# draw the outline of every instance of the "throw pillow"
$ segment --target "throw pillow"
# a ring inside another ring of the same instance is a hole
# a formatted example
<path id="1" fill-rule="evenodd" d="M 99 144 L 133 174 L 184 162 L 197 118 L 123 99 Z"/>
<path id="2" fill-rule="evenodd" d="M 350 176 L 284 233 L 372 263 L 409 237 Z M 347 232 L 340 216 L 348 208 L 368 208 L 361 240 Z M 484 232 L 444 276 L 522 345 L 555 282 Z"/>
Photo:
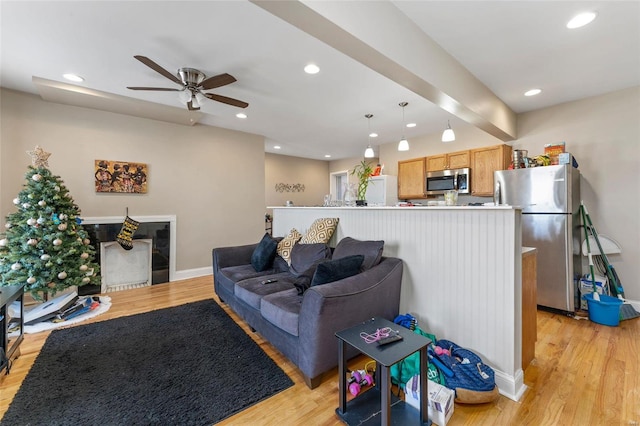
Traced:
<path id="1" fill-rule="evenodd" d="M 345 237 L 336 246 L 331 259 L 338 259 L 353 255 L 360 254 L 364 256 L 364 260 L 362 266 L 362 270 L 367 270 L 381 262 L 384 245 L 384 241 L 363 241 L 354 239 L 350 237 Z"/>
<path id="2" fill-rule="evenodd" d="M 281 256 L 287 263 L 290 267 L 291 261 L 291 251 L 293 247 L 303 236 L 293 227 L 288 235 L 279 242 L 277 248 L 277 254 Z"/>
<path id="3" fill-rule="evenodd" d="M 319 264 L 316 269 L 315 273 L 311 282 L 311 286 L 324 284 L 340 280 L 360 273 L 362 264 L 364 259 L 364 255 L 353 255 L 334 260 L 326 261 Z"/>
<path id="4" fill-rule="evenodd" d="M 331 254 L 331 249 L 325 243 L 311 244 L 303 244 L 297 243 L 293 248 L 291 254 L 291 265 L 289 270 L 295 277 L 299 277 L 306 272 L 317 263 L 330 258 Z"/>
<path id="5" fill-rule="evenodd" d="M 300 241 L 301 244 L 323 243 L 328 244 L 338 224 L 339 218 L 320 218 L 315 220 Z"/>
<path id="6" fill-rule="evenodd" d="M 254 250 L 251 257 L 251 263 L 254 269 L 259 272 L 269 269 L 273 262 L 276 255 L 277 247 L 277 241 L 272 238 L 268 233 L 265 233 L 263 237 Z"/>

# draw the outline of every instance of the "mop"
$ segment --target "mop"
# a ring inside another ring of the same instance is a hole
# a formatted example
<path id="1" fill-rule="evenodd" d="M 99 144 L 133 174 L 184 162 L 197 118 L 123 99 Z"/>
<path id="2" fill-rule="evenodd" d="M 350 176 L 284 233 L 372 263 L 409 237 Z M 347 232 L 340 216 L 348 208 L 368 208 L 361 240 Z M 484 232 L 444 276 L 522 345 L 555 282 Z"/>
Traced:
<path id="1" fill-rule="evenodd" d="M 636 311 L 634 307 L 630 304 L 625 302 L 624 290 L 617 274 L 613 266 L 609 261 L 605 253 L 599 240 L 597 232 L 591 220 L 585 205 L 581 202 L 583 221 L 586 218 L 585 226 L 594 238 L 600 252 L 600 256 L 605 268 L 606 275 L 609 280 L 611 289 L 623 303 L 620 308 L 620 320 L 626 320 L 640 317 L 640 313 Z M 591 255 L 589 252 L 589 258 L 590 266 L 592 267 Z M 593 278 L 593 268 L 591 272 Z M 587 237 L 587 244 L 588 242 L 588 235 Z"/>

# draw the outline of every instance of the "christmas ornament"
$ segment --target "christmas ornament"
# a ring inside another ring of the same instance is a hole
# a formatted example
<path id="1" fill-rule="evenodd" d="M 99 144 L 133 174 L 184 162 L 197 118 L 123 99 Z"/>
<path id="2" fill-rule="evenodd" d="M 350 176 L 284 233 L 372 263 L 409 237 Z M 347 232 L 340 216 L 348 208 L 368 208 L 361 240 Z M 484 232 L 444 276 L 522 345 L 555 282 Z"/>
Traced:
<path id="1" fill-rule="evenodd" d="M 49 167 L 48 163 L 48 159 L 51 154 L 44 151 L 41 147 L 37 145 L 33 151 L 26 151 L 29 156 L 31 156 L 32 161 L 32 165 L 37 168 L 38 167 Z"/>
<path id="2" fill-rule="evenodd" d="M 53 223 L 57 225 L 60 224 L 60 220 L 58 216 L 58 214 L 54 213 L 51 218 L 52 218 Z"/>
<path id="3" fill-rule="evenodd" d="M 82 265 L 78 268 L 82 271 L 86 271 L 88 269 L 87 265 Z"/>
<path id="4" fill-rule="evenodd" d="M 79 256 L 83 259 L 87 259 L 89 256 L 89 254 L 85 252 L 83 253 Z"/>
<path id="5" fill-rule="evenodd" d="M 51 282 L 46 285 L 50 288 L 55 288 L 55 283 Z"/>
<path id="6" fill-rule="evenodd" d="M 48 268 L 52 267 L 53 265 L 53 263 L 49 261 L 50 262 L 48 262 L 44 265 Z"/>
<path id="7" fill-rule="evenodd" d="M 45 200 L 40 200 L 38 203 L 39 206 L 41 207 L 45 207 L 46 205 L 47 204 Z"/>
<path id="8" fill-rule="evenodd" d="M 20 204 L 20 202 L 19 198 L 14 198 L 13 201 L 14 204 L 16 205 Z"/>
<path id="9" fill-rule="evenodd" d="M 16 262 L 17 263 L 12 264 L 11 269 L 15 271 L 19 270 L 23 267 L 22 266 L 20 263 Z"/>
<path id="10" fill-rule="evenodd" d="M 62 244 L 62 240 L 57 238 L 57 239 L 54 240 L 53 243 L 54 246 L 60 246 Z"/>
<path id="11" fill-rule="evenodd" d="M 30 204 L 28 203 L 23 203 L 22 206 L 25 210 L 26 209 L 30 208 Z"/>
<path id="12" fill-rule="evenodd" d="M 59 226 L 58 224 L 58 230 L 63 231 L 67 229 L 67 224 L 63 223 L 62 222 Z"/>
<path id="13" fill-rule="evenodd" d="M 57 276 L 58 278 L 62 280 L 66 278 L 67 277 L 67 273 L 63 271 L 64 272 L 60 272 Z"/>
<path id="14" fill-rule="evenodd" d="M 32 284 L 36 282 L 36 279 L 34 277 L 30 276 L 27 280 L 27 283 Z"/>
<path id="15" fill-rule="evenodd" d="M 45 223 L 46 220 L 44 218 L 40 217 L 37 219 L 37 223 L 41 225 Z"/>
<path id="16" fill-rule="evenodd" d="M 76 241 L 80 243 L 84 242 L 83 241 L 81 238 L 77 238 L 77 240 Z"/>
<path id="17" fill-rule="evenodd" d="M 35 239 L 29 239 L 27 242 L 27 244 L 33 246 L 37 245 L 38 241 Z"/>
<path id="18" fill-rule="evenodd" d="M 31 226 L 35 225 L 37 223 L 36 219 L 32 218 L 30 218 L 27 220 L 27 224 Z"/>
<path id="19" fill-rule="evenodd" d="M 42 176 L 41 175 L 36 173 L 32 177 L 33 180 L 37 182 L 41 180 L 42 178 Z"/>
<path id="20" fill-rule="evenodd" d="M 0 240 L 0 247 L 4 247 L 8 246 L 9 242 L 8 239 L 4 238 Z"/>
<path id="21" fill-rule="evenodd" d="M 42 254 L 40 257 L 40 259 L 45 261 L 49 260 L 51 256 L 47 254 Z"/>
<path id="22" fill-rule="evenodd" d="M 8 229 L 12 227 L 12 224 L 10 222 L 6 222 L 8 223 L 5 223 L 5 228 Z"/>
<path id="23" fill-rule="evenodd" d="M 58 192 L 60 191 L 60 187 L 56 185 L 54 188 L 55 191 Z"/>
<path id="24" fill-rule="evenodd" d="M 90 278 L 86 277 L 85 276 L 82 280 L 83 283 L 86 284 L 90 282 Z"/>
<path id="25" fill-rule="evenodd" d="M 68 217 L 64 214 L 59 214 L 58 216 L 60 220 L 64 220 Z"/>
<path id="26" fill-rule="evenodd" d="M 34 199 L 34 195 L 31 193 L 29 194 L 28 195 L 29 200 L 30 199 Z"/>
<path id="27" fill-rule="evenodd" d="M 86 239 L 85 238 L 83 242 L 85 245 L 89 245 L 90 244 L 90 240 L 87 238 Z"/>
<path id="28" fill-rule="evenodd" d="M 82 219 L 77 217 L 75 218 L 76 224 L 80 225 L 82 223 Z"/>

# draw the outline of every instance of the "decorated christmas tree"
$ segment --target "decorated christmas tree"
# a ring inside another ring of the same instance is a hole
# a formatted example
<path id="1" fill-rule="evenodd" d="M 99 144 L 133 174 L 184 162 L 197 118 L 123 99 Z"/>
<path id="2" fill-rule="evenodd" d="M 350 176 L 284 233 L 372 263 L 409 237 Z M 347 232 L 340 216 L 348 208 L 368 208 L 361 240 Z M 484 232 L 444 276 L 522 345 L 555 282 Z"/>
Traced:
<path id="1" fill-rule="evenodd" d="M 88 284 L 99 284 L 98 270 L 99 266 L 94 262 L 95 250 L 81 224 L 80 211 L 59 176 L 53 175 L 48 168 L 48 159 L 50 155 L 37 145 L 35 150 L 26 152 L 32 157 L 32 164 L 25 175 L 26 182 L 18 195 L 13 201 L 18 211 L 8 215 L 5 224 L 6 232 L 0 235 L 0 282 L 1 286 L 25 284 L 25 292 L 29 290 L 35 299 L 40 300 L 72 286 L 80 286 Z"/>

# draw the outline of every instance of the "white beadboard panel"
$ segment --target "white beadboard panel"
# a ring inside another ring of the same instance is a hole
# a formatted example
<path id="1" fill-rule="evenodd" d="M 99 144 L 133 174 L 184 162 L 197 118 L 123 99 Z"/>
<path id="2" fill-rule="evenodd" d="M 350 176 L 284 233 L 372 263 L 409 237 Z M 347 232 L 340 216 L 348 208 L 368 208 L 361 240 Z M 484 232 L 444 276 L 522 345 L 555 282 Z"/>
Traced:
<path id="1" fill-rule="evenodd" d="M 330 245 L 335 246 L 339 240 L 347 236 L 363 240 L 385 240 L 384 255 L 404 259 L 404 269 L 400 307 L 401 314 L 408 312 L 418 318 L 420 326 L 440 338 L 446 338 L 475 351 L 498 372 L 498 385 L 505 396 L 516 399 L 522 394 L 524 388 L 521 366 L 521 311 L 521 244 L 520 211 L 509 207 L 441 207 L 320 208 L 291 207 L 274 208 L 273 236 L 285 236 L 293 227 L 302 232 L 306 231 L 314 219 L 322 217 L 336 217 L 340 219 L 338 227 Z"/>

